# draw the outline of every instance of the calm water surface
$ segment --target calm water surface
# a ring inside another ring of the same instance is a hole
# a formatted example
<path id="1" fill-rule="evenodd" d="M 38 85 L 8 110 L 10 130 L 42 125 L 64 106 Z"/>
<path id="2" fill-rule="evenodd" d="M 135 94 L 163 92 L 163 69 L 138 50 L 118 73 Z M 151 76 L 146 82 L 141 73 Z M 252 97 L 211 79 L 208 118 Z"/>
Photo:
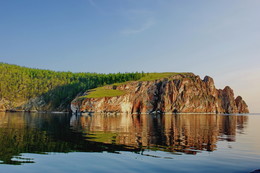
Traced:
<path id="1" fill-rule="evenodd" d="M 26 173 L 35 172 L 150 172 L 245 172 L 250 172 L 260 168 L 260 115 L 218 115 L 196 114 L 164 115 L 122 115 L 112 116 L 96 114 L 89 116 L 78 116 L 67 114 L 10 113 L 0 113 L 0 172 L 22 172 Z"/>

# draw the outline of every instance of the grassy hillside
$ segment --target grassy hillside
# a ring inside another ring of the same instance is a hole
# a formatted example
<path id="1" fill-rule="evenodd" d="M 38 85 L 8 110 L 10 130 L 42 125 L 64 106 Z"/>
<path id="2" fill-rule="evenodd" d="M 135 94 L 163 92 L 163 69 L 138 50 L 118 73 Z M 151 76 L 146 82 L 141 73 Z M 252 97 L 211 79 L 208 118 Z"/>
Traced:
<path id="1" fill-rule="evenodd" d="M 124 73 L 108 74 L 86 73 L 59 72 L 47 70 L 36 69 L 7 64 L 5 63 L 0 63 L 0 110 L 2 106 L 10 110 L 11 109 L 24 109 L 24 105 L 33 104 L 34 108 L 41 104 L 42 109 L 38 110 L 69 110 L 71 101 L 79 94 L 83 94 L 87 90 L 89 90 L 88 95 L 79 98 L 87 98 L 110 97 L 119 96 L 126 93 L 123 91 L 108 89 L 101 86 L 110 85 L 120 85 L 129 81 L 150 81 L 186 73 L 174 73 L 170 72 L 162 73 Z M 39 98 L 38 103 L 34 103 L 33 98 Z"/>
<path id="2" fill-rule="evenodd" d="M 165 72 L 163 73 L 146 73 L 148 74 L 144 76 L 139 79 L 139 81 L 151 81 L 159 79 L 164 78 L 170 77 L 178 74 L 185 74 L 183 73 L 179 73 L 169 72 Z"/>
<path id="3" fill-rule="evenodd" d="M 32 98 L 39 97 L 43 98 L 43 101 L 49 105 L 50 109 L 55 110 L 60 109 L 64 109 L 68 108 L 70 103 L 76 96 L 76 95 L 89 89 L 103 86 L 109 84 L 115 83 L 119 83 L 131 80 L 138 80 L 146 74 L 142 73 L 123 73 L 109 74 L 87 73 L 58 72 L 48 70 L 44 70 L 28 68 L 10 64 L 0 63 L 0 101 L 5 99 L 5 107 L 14 108 L 22 103 L 24 104 Z"/>
<path id="4" fill-rule="evenodd" d="M 96 88 L 91 90 L 90 89 L 87 95 L 79 97 L 80 98 L 94 98 L 109 97 L 113 97 L 120 96 L 126 93 L 125 91 L 110 89 L 108 89 L 104 87 L 98 87 L 100 88 Z M 180 74 L 190 74 L 188 73 L 179 73 L 169 72 L 165 72 L 163 73 L 147 73 L 143 75 L 142 76 L 138 81 L 151 81 L 160 79 L 169 77 Z M 125 83 L 126 83 L 130 82 L 128 81 L 129 82 L 117 83 L 112 84 L 113 86 L 117 86 L 121 85 Z"/>
<path id="5" fill-rule="evenodd" d="M 120 90 L 107 89 L 103 87 L 98 87 L 100 88 L 96 88 L 92 90 L 90 90 L 89 94 L 85 96 L 82 97 L 87 98 L 93 98 L 108 97 L 112 97 L 119 96 L 125 94 L 125 92 Z"/>

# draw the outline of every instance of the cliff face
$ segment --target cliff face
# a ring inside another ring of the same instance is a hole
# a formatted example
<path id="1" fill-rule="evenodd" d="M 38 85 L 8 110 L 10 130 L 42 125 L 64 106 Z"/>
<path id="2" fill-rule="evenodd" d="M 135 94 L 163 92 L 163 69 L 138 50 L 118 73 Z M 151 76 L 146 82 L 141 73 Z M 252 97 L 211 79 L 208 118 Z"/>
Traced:
<path id="1" fill-rule="evenodd" d="M 215 88 L 213 79 L 207 75 L 202 81 L 200 77 L 193 74 L 188 73 L 186 74 L 179 74 L 171 77 L 150 81 L 136 81 L 130 82 L 116 86 L 111 85 L 109 86 L 105 86 L 106 89 L 126 91 L 124 95 L 112 97 L 86 98 L 79 97 L 73 100 L 71 104 L 71 108 L 73 112 L 77 111 L 86 112 L 96 112 L 103 113 L 107 112 L 130 113 L 151 113 L 156 112 L 173 113 L 177 112 L 184 113 L 197 113 L 201 112 L 214 113 L 249 113 L 248 107 L 241 97 L 239 95 L 235 100 L 233 91 L 230 87 L 226 86 L 223 90 Z M 84 94 L 87 95 L 88 91 Z"/>

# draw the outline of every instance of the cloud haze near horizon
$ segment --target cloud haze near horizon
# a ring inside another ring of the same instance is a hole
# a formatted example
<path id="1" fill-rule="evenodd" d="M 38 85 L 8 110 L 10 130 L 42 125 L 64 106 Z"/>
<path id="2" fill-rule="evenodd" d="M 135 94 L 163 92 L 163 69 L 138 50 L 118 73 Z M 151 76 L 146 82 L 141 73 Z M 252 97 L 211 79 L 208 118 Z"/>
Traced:
<path id="1" fill-rule="evenodd" d="M 26 0 L 0 1 L 0 19 L 1 23 L 0 32 L 0 61 L 29 67 L 55 70 L 60 71 L 109 73 L 114 72 L 131 72 L 135 71 L 156 72 L 174 71 L 179 72 L 191 72 L 200 75 L 202 79 L 206 75 L 213 77 L 217 88 L 222 88 L 227 85 L 234 89 L 235 96 L 241 95 L 248 104 L 251 112 L 260 112 L 259 100 L 260 94 L 260 57 L 260 21 L 260 1 L 256 0 L 246 1 L 241 0 L 233 1 L 220 0 L 214 1 L 200 0 L 196 1 L 154 0 L 127 0 L 123 2 L 119 0 L 112 0 L 108 1 L 102 0 L 59 0 L 55 1 L 49 0 L 42 1 Z"/>

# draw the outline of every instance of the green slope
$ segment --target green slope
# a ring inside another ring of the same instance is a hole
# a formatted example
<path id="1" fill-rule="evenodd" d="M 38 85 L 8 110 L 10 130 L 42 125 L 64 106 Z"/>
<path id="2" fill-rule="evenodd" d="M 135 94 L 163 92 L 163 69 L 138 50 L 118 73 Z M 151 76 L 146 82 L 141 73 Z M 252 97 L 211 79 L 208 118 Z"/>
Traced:
<path id="1" fill-rule="evenodd" d="M 0 101 L 5 99 L 5 104 L 4 106 L 10 109 L 14 108 L 14 109 L 25 104 L 31 99 L 37 97 L 41 97 L 46 104 L 44 109 L 58 110 L 62 110 L 69 109 L 70 102 L 76 97 L 76 95 L 89 89 L 90 89 L 114 83 L 123 82 L 131 80 L 138 80 L 146 74 L 142 73 L 124 73 L 108 74 L 86 73 L 59 72 L 48 70 L 44 70 L 28 68 L 4 63 L 0 63 Z"/>
<path id="2" fill-rule="evenodd" d="M 97 87 L 99 88 L 92 89 L 88 91 L 87 95 L 79 97 L 79 99 L 84 98 L 93 98 L 110 97 L 114 97 L 123 95 L 127 92 L 125 91 L 113 89 L 108 89 L 105 87 Z M 166 78 L 177 75 L 182 74 L 182 75 L 189 74 L 191 73 L 179 73 L 169 72 L 165 72 L 163 73 L 147 73 L 141 77 L 138 81 L 152 81 L 164 78 Z M 128 82 L 118 83 L 111 84 L 114 86 L 117 86 L 130 82 L 129 80 Z"/>

